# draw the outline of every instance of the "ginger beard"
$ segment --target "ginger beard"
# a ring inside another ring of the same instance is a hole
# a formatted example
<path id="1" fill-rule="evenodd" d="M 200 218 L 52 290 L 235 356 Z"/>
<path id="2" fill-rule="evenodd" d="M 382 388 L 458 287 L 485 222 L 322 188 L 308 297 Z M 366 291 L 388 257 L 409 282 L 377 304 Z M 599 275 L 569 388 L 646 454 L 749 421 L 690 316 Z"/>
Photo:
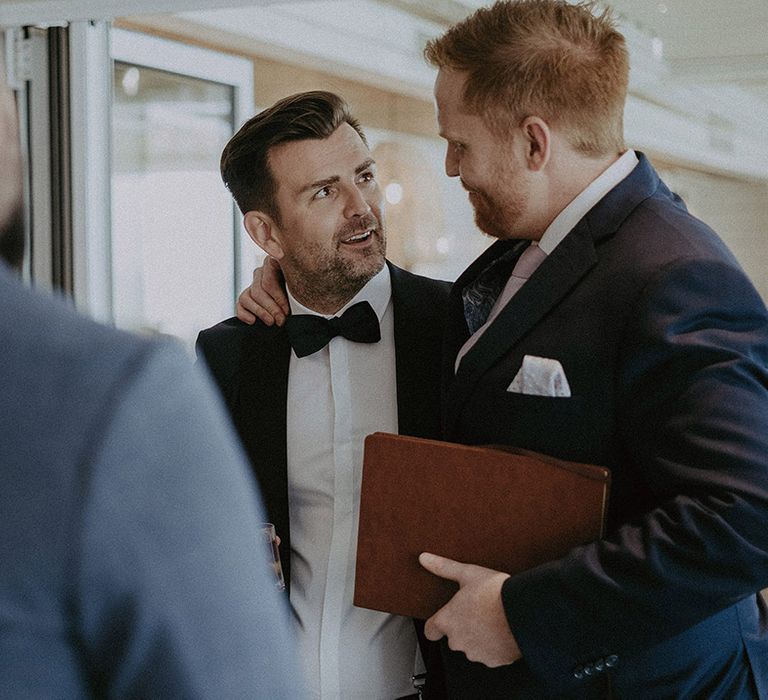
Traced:
<path id="1" fill-rule="evenodd" d="M 469 199 L 474 211 L 475 224 L 480 230 L 488 235 L 498 239 L 513 238 L 518 224 L 526 212 L 529 195 L 529 186 L 523 176 L 514 174 L 499 168 L 494 168 L 496 174 L 491 180 L 498 183 L 493 192 L 479 187 L 474 187 L 461 178 L 461 184 L 468 193 Z"/>

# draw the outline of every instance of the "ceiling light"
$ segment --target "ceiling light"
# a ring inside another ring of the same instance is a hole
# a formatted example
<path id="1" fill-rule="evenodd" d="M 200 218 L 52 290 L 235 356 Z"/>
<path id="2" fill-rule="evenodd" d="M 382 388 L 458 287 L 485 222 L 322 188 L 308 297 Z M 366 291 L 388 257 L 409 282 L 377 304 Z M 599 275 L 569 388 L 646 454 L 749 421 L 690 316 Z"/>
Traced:
<path id="1" fill-rule="evenodd" d="M 388 203 L 393 204 L 398 204 L 402 200 L 403 192 L 403 188 L 399 183 L 395 182 L 391 182 L 386 186 L 385 191 L 385 196 Z"/>
<path id="2" fill-rule="evenodd" d="M 662 39 L 658 37 L 654 37 L 651 42 L 651 46 L 654 57 L 660 61 L 663 57 L 664 47 Z"/>
<path id="3" fill-rule="evenodd" d="M 134 65 L 126 70 L 122 78 L 121 84 L 125 94 L 130 97 L 134 97 L 138 94 L 140 79 L 140 72 Z"/>

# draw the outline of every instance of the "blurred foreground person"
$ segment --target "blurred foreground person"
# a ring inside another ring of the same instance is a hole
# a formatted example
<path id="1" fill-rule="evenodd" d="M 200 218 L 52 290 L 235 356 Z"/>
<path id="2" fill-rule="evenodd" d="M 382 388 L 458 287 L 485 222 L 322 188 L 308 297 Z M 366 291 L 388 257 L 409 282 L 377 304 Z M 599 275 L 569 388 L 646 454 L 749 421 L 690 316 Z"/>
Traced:
<path id="1" fill-rule="evenodd" d="M 111 330 L 78 316 L 62 303 L 26 290 L 12 269 L 21 259 L 18 134 L 12 100 L 2 80 L 0 64 L 0 253 L 0 476 L 0 698 L 160 698 L 299 698 L 287 614 L 257 540 L 262 514 L 257 493 L 231 430 L 211 389 L 172 347 Z"/>

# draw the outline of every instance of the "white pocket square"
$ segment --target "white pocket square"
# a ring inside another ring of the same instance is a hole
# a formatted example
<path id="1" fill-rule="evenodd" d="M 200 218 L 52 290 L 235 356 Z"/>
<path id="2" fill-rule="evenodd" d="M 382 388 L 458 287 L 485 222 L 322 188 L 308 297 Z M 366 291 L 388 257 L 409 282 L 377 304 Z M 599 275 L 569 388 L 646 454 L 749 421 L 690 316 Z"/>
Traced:
<path id="1" fill-rule="evenodd" d="M 571 397 L 571 391 L 561 363 L 554 359 L 529 355 L 525 355 L 520 369 L 507 389 L 508 392 L 532 395 L 554 397 Z"/>

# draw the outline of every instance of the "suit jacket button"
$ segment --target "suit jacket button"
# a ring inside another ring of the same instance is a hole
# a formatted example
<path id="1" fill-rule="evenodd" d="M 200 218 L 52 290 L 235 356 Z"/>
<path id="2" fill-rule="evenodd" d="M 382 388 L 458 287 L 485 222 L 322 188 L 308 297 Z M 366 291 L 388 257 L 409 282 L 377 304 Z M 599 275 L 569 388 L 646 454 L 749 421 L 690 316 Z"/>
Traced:
<path id="1" fill-rule="evenodd" d="M 573 672 L 573 676 L 578 680 L 582 680 L 584 677 L 584 669 L 581 667 L 577 667 Z"/>
<path id="2" fill-rule="evenodd" d="M 587 664 L 585 664 L 584 669 L 583 668 L 585 675 L 589 676 L 593 675 L 595 671 L 595 666 L 591 663 Z"/>
<path id="3" fill-rule="evenodd" d="M 605 671 L 606 663 L 605 659 L 601 658 L 597 660 L 596 660 L 594 664 L 594 667 L 597 672 L 601 672 Z"/>
<path id="4" fill-rule="evenodd" d="M 614 654 L 605 658 L 605 665 L 609 668 L 615 667 L 618 663 L 619 657 Z"/>

